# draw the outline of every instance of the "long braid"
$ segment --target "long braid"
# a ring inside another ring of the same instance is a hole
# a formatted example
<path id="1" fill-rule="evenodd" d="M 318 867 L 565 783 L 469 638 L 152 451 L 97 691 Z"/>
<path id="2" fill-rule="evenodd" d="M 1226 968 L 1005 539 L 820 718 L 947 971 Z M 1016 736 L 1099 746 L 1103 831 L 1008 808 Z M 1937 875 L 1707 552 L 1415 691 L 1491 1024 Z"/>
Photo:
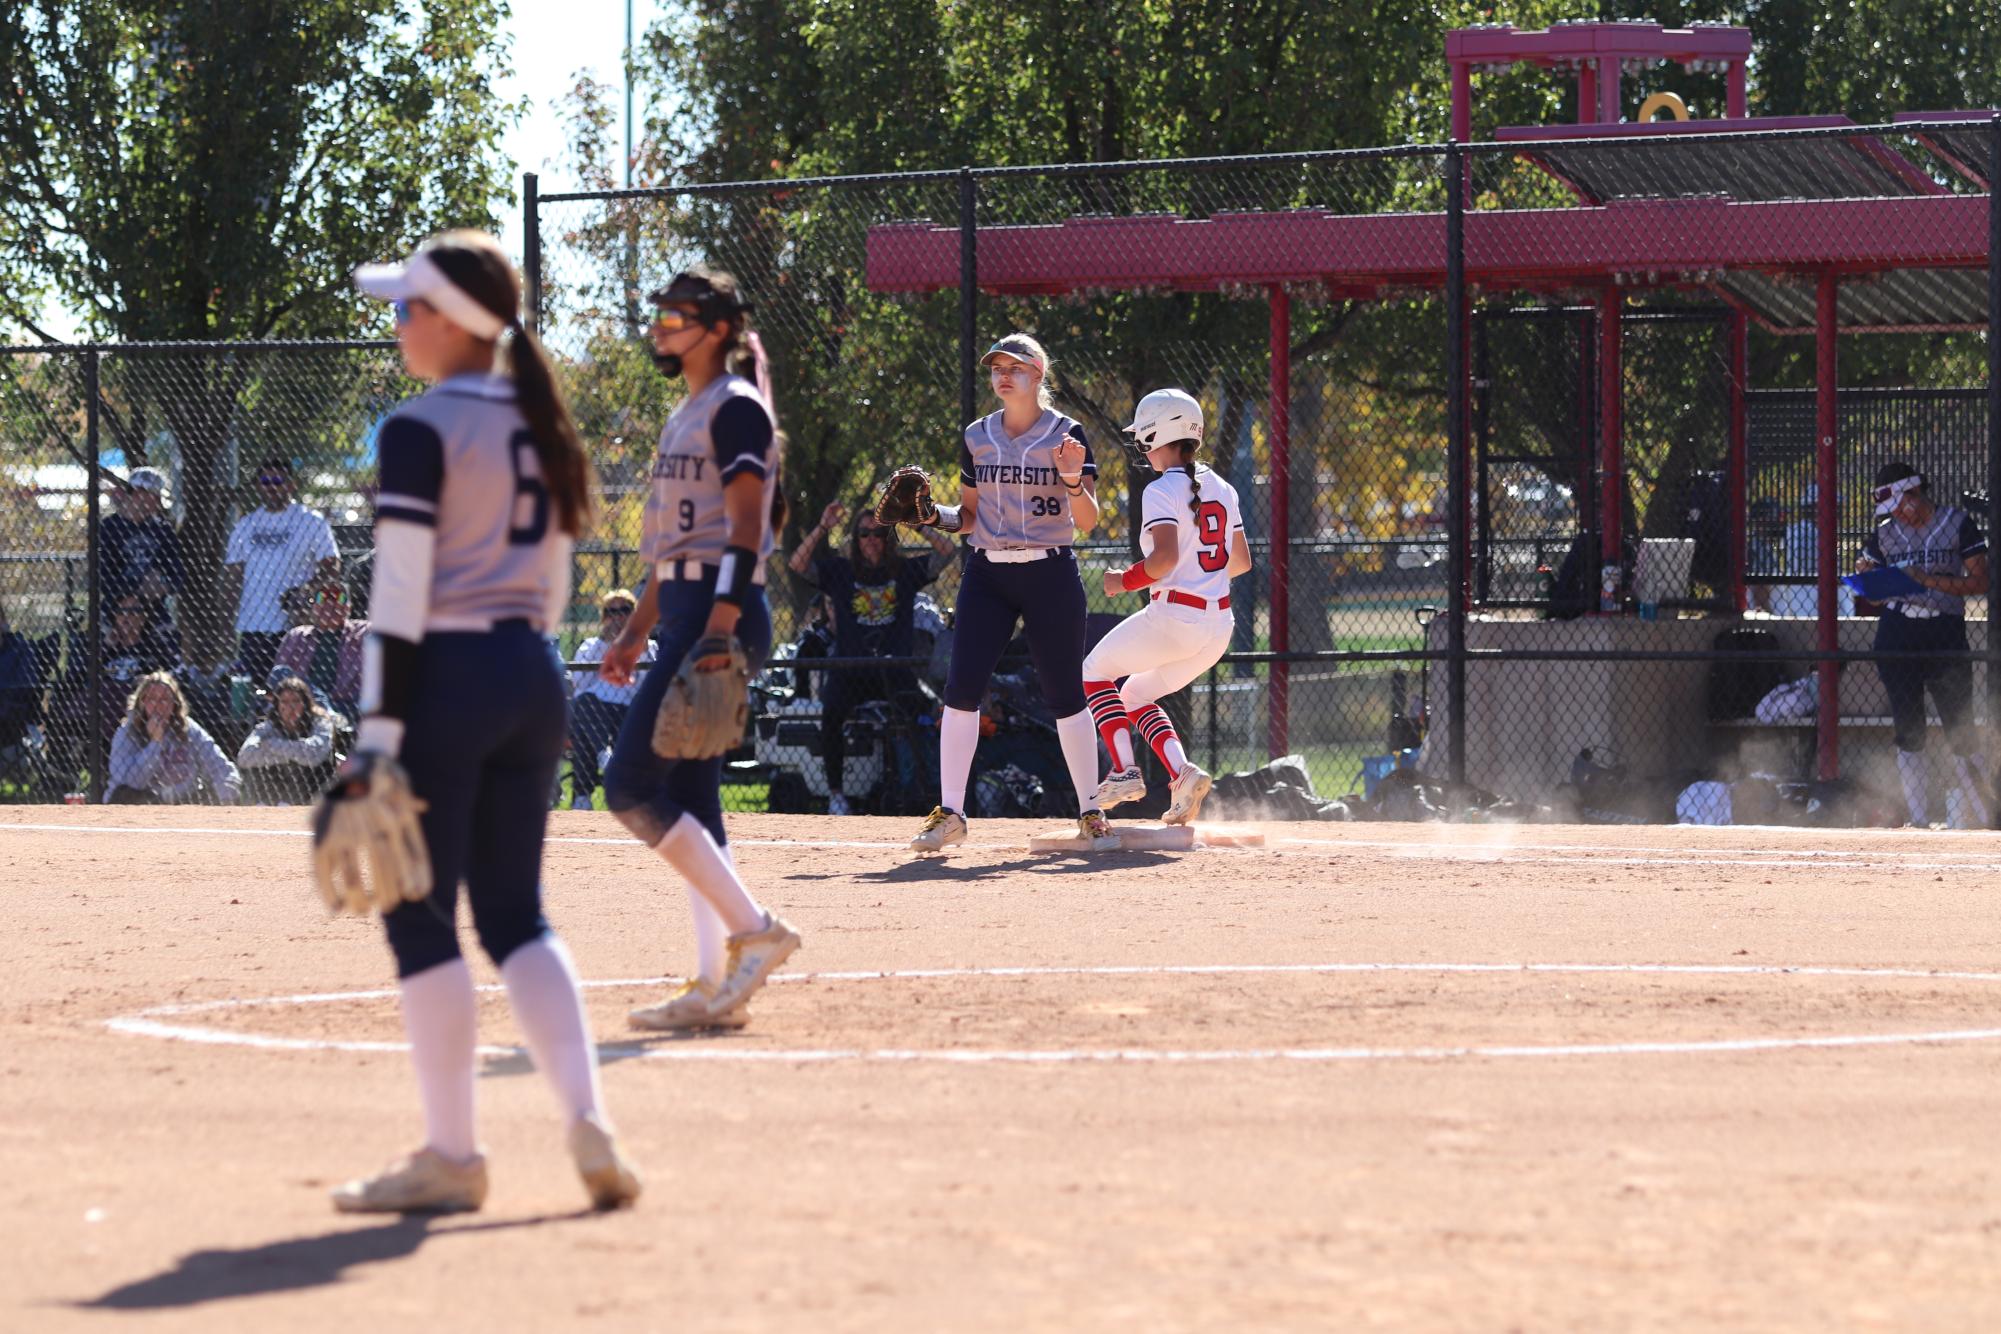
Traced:
<path id="1" fill-rule="evenodd" d="M 1199 516 L 1201 508 L 1200 486 L 1194 459 L 1196 444 L 1192 441 L 1182 441 L 1179 446 L 1182 456 L 1182 466 L 1190 479 L 1191 491 L 1191 513 Z"/>

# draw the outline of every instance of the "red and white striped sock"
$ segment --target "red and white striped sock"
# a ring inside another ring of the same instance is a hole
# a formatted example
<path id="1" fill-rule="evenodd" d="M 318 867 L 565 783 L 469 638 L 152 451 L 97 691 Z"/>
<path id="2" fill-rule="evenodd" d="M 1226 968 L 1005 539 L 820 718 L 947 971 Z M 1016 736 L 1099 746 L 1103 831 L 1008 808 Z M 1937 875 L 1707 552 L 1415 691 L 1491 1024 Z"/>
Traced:
<path id="1" fill-rule="evenodd" d="M 1115 769 L 1131 768 L 1134 763 L 1134 750 L 1132 738 L 1132 721 L 1127 714 L 1114 683 L 1106 681 L 1085 681 L 1083 685 L 1087 698 L 1087 706 Z"/>
<path id="2" fill-rule="evenodd" d="M 1172 778 L 1177 777 L 1188 761 L 1178 736 L 1169 718 L 1157 704 L 1149 703 L 1131 715 L 1132 724 L 1140 731 Z"/>

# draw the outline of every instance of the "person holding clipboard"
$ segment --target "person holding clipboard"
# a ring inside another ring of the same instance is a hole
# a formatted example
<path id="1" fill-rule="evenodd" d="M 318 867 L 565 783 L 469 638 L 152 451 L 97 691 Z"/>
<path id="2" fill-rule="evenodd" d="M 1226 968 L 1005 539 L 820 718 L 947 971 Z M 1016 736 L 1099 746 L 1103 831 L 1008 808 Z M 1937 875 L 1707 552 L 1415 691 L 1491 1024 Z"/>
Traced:
<path id="1" fill-rule="evenodd" d="M 1963 509 L 1933 502 L 1922 474 L 1907 461 L 1885 463 L 1877 473 L 1874 497 L 1877 527 L 1864 543 L 1855 574 L 1844 580 L 1860 597 L 1885 604 L 1873 645 L 1878 652 L 1938 652 L 1938 659 L 1883 660 L 1876 664 L 1890 703 L 1899 773 L 1912 826 L 1929 824 L 1925 694 L 1929 690 L 1945 730 L 1966 812 L 1978 828 L 1992 826 L 1987 780 L 1977 760 L 1977 738 L 1971 723 L 1972 677 L 1965 620 L 1965 598 L 1988 593 L 1987 537 Z"/>

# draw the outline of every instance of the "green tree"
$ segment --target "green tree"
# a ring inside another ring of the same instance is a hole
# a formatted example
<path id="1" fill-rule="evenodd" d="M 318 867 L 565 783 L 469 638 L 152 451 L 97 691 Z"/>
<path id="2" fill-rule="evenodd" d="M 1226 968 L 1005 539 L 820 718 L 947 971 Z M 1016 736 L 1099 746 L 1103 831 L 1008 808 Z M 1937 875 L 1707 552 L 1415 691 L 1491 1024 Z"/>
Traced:
<path id="1" fill-rule="evenodd" d="M 497 146 L 513 110 L 493 90 L 507 56 L 495 33 L 507 10 L 502 0 L 20 0 L 0 13 L 0 318 L 34 332 L 42 300 L 51 295 L 77 314 L 90 334 L 126 340 L 204 340 L 351 335 L 364 321 L 347 277 L 355 264 L 394 253 L 444 225 L 492 226 L 494 203 L 509 196 L 508 167 Z M 170 392 L 156 396 L 150 413 L 178 449 L 191 587 L 213 587 L 238 482 L 234 454 L 246 405 L 257 398 L 252 362 L 222 355 L 185 359 Z M 191 596 L 183 609 L 184 631 L 211 642 L 227 631 L 228 608 Z M 118 441 L 134 461 L 144 460 L 149 434 L 128 429 Z M 107 413 L 114 431 L 128 417 Z"/>

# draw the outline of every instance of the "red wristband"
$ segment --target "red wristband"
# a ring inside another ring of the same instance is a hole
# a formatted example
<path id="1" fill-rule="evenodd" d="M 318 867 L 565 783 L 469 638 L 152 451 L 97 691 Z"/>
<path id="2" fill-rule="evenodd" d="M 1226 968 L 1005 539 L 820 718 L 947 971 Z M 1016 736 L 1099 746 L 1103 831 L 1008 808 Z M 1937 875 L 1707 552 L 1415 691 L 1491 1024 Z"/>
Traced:
<path id="1" fill-rule="evenodd" d="M 1124 571 L 1122 577 L 1122 588 L 1126 591 L 1134 591 L 1142 589 L 1155 582 L 1154 578 L 1148 574 L 1142 561 L 1134 564 Z"/>

